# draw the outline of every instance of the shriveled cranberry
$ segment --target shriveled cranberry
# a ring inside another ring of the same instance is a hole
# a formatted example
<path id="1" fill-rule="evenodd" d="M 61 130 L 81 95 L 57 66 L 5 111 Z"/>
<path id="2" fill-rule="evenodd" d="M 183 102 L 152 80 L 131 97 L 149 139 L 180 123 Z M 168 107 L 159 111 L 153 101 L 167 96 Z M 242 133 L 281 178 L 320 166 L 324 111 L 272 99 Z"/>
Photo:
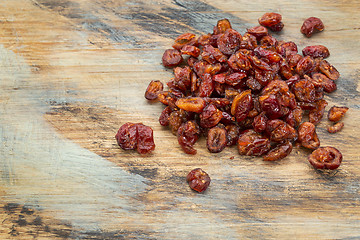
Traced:
<path id="1" fill-rule="evenodd" d="M 196 168 L 189 172 L 186 178 L 187 181 L 191 189 L 198 192 L 202 192 L 206 190 L 210 184 L 211 180 L 208 174 L 200 168 Z"/>
<path id="2" fill-rule="evenodd" d="M 202 78 L 202 80 L 200 84 L 199 91 L 199 97 L 209 97 L 212 93 L 214 90 L 214 82 L 211 75 L 209 73 L 205 73 Z"/>
<path id="3" fill-rule="evenodd" d="M 138 125 L 137 123 L 137 146 L 136 150 L 141 154 L 146 154 L 151 152 L 155 149 L 155 145 L 153 137 L 153 130 L 148 126 L 142 125 L 144 124 L 139 123 Z"/>
<path id="4" fill-rule="evenodd" d="M 272 94 L 267 94 L 269 95 L 261 96 L 259 99 L 262 111 L 264 111 L 265 112 L 267 117 L 271 119 L 275 119 L 279 118 L 284 115 L 283 109 L 282 108 L 276 96 Z"/>
<path id="5" fill-rule="evenodd" d="M 155 149 L 155 145 L 153 137 L 153 131 L 150 127 L 146 126 L 141 123 L 130 123 L 128 122 L 121 126 L 118 131 L 115 137 L 119 146 L 125 150 L 129 150 L 136 149 L 140 154 L 144 154 L 152 152 Z"/>
<path id="6" fill-rule="evenodd" d="M 270 63 L 278 62 L 283 59 L 278 53 L 274 51 L 268 50 L 262 47 L 258 47 L 254 49 L 254 53 L 260 57 L 267 59 Z"/>
<path id="7" fill-rule="evenodd" d="M 168 105 L 162 112 L 159 118 L 159 123 L 163 126 L 167 126 L 169 125 L 169 121 L 170 115 L 172 111 L 172 110 Z"/>
<path id="8" fill-rule="evenodd" d="M 290 154 L 292 150 L 292 144 L 290 141 L 286 141 L 286 142 L 279 144 L 274 148 L 269 151 L 263 158 L 264 161 L 274 161 L 279 160 L 284 158 Z"/>
<path id="9" fill-rule="evenodd" d="M 312 72 L 315 66 L 315 63 L 313 58 L 309 56 L 305 56 L 298 62 L 296 68 L 296 72 L 301 76 L 308 74 Z"/>
<path id="10" fill-rule="evenodd" d="M 230 55 L 236 52 L 240 47 L 240 43 L 242 39 L 242 37 L 240 33 L 233 29 L 228 29 L 222 34 L 221 34 L 217 41 L 217 44 L 220 51 L 224 54 Z"/>
<path id="11" fill-rule="evenodd" d="M 342 156 L 341 152 L 337 149 L 336 148 L 327 146 L 328 147 L 321 147 L 315 150 L 309 155 L 308 159 L 310 163 L 314 168 L 319 169 L 326 169 L 333 170 L 338 168 L 341 164 L 342 160 Z"/>
<path id="12" fill-rule="evenodd" d="M 314 17 L 310 17 L 305 20 L 300 30 L 306 37 L 310 37 L 314 34 L 312 33 L 323 31 L 324 29 L 324 25 L 320 18 Z"/>
<path id="13" fill-rule="evenodd" d="M 226 31 L 227 30 L 232 28 L 230 21 L 227 19 L 220 19 L 222 20 L 218 20 L 217 25 L 214 27 L 213 32 L 214 35 L 225 33 Z"/>
<path id="14" fill-rule="evenodd" d="M 314 124 L 309 122 L 305 122 L 301 124 L 298 129 L 298 140 L 301 144 L 304 147 L 310 149 L 315 149 L 319 147 L 320 145 L 320 141 L 316 132 L 316 129 Z"/>
<path id="15" fill-rule="evenodd" d="M 162 62 L 165 67 L 174 67 L 180 64 L 183 60 L 183 58 L 180 52 L 181 51 L 179 51 L 175 49 L 166 49 L 162 57 Z"/>
<path id="16" fill-rule="evenodd" d="M 175 49 L 180 50 L 181 50 L 183 46 L 188 45 L 195 45 L 197 41 L 195 34 L 191 33 L 186 33 L 182 34 L 175 39 L 175 42 L 172 47 Z"/>
<path id="17" fill-rule="evenodd" d="M 315 108 L 310 110 L 309 113 L 309 122 L 314 123 L 312 124 L 317 125 L 321 120 L 324 114 L 325 110 L 325 108 L 328 104 L 326 100 L 322 99 L 320 101 L 319 99 L 316 103 L 315 102 L 316 106 Z"/>
<path id="18" fill-rule="evenodd" d="M 199 137 L 200 132 L 200 128 L 199 127 L 195 121 L 191 120 L 184 123 L 178 128 L 177 134 L 177 138 L 180 145 L 185 153 L 190 154 L 196 154 L 197 150 L 193 148 L 193 146 L 198 139 Z"/>
<path id="19" fill-rule="evenodd" d="M 286 116 L 285 121 L 287 123 L 291 126 L 294 127 L 298 127 L 302 120 L 303 111 L 301 107 L 298 106 L 294 109 Z"/>
<path id="20" fill-rule="evenodd" d="M 176 101 L 176 106 L 186 111 L 192 112 L 201 113 L 204 108 L 206 105 L 206 103 L 204 99 L 199 97 L 189 97 L 185 98 L 181 98 Z"/>
<path id="21" fill-rule="evenodd" d="M 333 125 L 328 126 L 327 130 L 328 130 L 329 133 L 335 133 L 341 131 L 344 126 L 344 123 L 342 122 L 338 122 Z"/>
<path id="22" fill-rule="evenodd" d="M 207 136 L 207 146 L 208 150 L 212 153 L 216 153 L 220 152 L 226 147 L 227 143 L 227 134 L 226 129 L 217 126 L 210 129 L 209 130 Z"/>
<path id="23" fill-rule="evenodd" d="M 268 27 L 271 31 L 275 32 L 279 32 L 280 31 L 284 28 L 284 24 L 283 22 L 279 22 L 279 23 Z"/>
<path id="24" fill-rule="evenodd" d="M 302 52 L 304 56 L 309 56 L 315 58 L 320 58 L 318 57 L 325 58 L 329 57 L 330 53 L 327 47 L 326 47 L 322 45 L 315 45 L 311 46 L 308 46 L 303 49 Z"/>
<path id="25" fill-rule="evenodd" d="M 328 78 L 328 77 L 321 73 L 316 73 L 312 74 L 312 80 L 313 84 L 317 87 L 322 87 L 324 91 L 330 93 L 336 90 L 337 88 L 337 87 L 336 83 L 332 80 Z"/>
<path id="26" fill-rule="evenodd" d="M 225 128 L 227 133 L 226 135 L 227 139 L 227 146 L 231 146 L 236 144 L 239 136 L 240 129 L 237 125 L 233 124 L 229 124 L 228 126 L 227 124 Z"/>
<path id="27" fill-rule="evenodd" d="M 188 115 L 186 111 L 179 109 L 181 110 L 177 110 L 170 113 L 169 120 L 169 126 L 173 134 L 176 135 L 178 130 L 178 129 L 181 125 L 182 124 L 188 120 Z"/>
<path id="28" fill-rule="evenodd" d="M 263 112 L 261 113 L 255 117 L 254 118 L 253 125 L 252 123 L 253 127 L 253 128 L 256 132 L 260 133 L 264 131 L 265 131 L 268 119 L 265 114 L 265 112 Z"/>
<path id="29" fill-rule="evenodd" d="M 247 32 L 243 35 L 243 36 L 242 40 L 240 44 L 240 48 L 243 49 L 251 50 L 256 48 L 258 44 L 257 45 L 257 40 L 255 36 Z"/>
<path id="30" fill-rule="evenodd" d="M 247 29 L 247 32 L 252 35 L 256 37 L 257 40 L 259 40 L 263 37 L 267 35 L 268 35 L 268 30 L 263 26 L 257 26 L 253 27 L 249 29 Z"/>
<path id="31" fill-rule="evenodd" d="M 293 86 L 293 91 L 297 99 L 298 100 L 302 102 L 313 102 L 316 100 L 316 96 L 315 87 L 313 83 L 309 80 L 305 79 L 304 79 L 297 81 Z"/>
<path id="32" fill-rule="evenodd" d="M 285 140 L 293 141 L 297 139 L 298 135 L 296 130 L 293 127 L 282 120 L 278 119 L 274 120 L 270 120 L 267 122 L 266 131 L 269 136 L 270 136 L 270 140 L 274 142 L 282 142 Z"/>
<path id="33" fill-rule="evenodd" d="M 332 80 L 337 80 L 340 76 L 340 75 L 336 68 L 328 62 L 326 60 L 322 60 L 320 63 L 319 67 L 320 71 L 326 75 L 326 76 Z"/>
<path id="34" fill-rule="evenodd" d="M 257 133 L 253 130 L 252 129 L 248 129 L 243 132 L 239 135 L 238 142 L 238 150 L 241 155 L 254 156 L 260 156 L 268 152 L 270 148 L 270 143 L 269 139 Z"/>
<path id="35" fill-rule="evenodd" d="M 290 41 L 288 42 L 284 42 L 278 45 L 276 49 L 278 53 L 282 55 L 284 57 L 288 57 L 289 55 L 293 55 L 298 53 L 298 49 L 296 43 Z"/>
<path id="36" fill-rule="evenodd" d="M 275 25 L 281 22 L 282 18 L 282 16 L 280 14 L 272 12 L 268 13 L 266 13 L 261 17 L 258 20 L 259 24 L 263 26 L 268 27 Z"/>
<path id="37" fill-rule="evenodd" d="M 153 100 L 157 99 L 158 95 L 159 92 L 163 91 L 163 84 L 158 80 L 154 81 L 151 81 L 148 86 L 145 93 L 145 98 L 149 100 Z"/>
<path id="38" fill-rule="evenodd" d="M 198 57 L 200 54 L 200 49 L 197 47 L 190 45 L 186 45 L 181 48 L 181 53 L 187 55 L 195 57 Z"/>
<path id="39" fill-rule="evenodd" d="M 223 116 L 221 111 L 213 104 L 212 103 L 208 105 L 207 105 L 200 114 L 199 116 L 200 118 L 200 126 L 206 128 L 210 128 L 217 125 L 221 120 Z"/>
<path id="40" fill-rule="evenodd" d="M 349 109 L 348 107 L 344 107 L 332 106 L 329 111 L 328 114 L 328 119 L 333 122 L 337 122 L 341 120 L 344 116 L 348 110 Z"/>
<path id="41" fill-rule="evenodd" d="M 253 107 L 253 102 L 251 94 L 251 90 L 246 90 L 237 95 L 234 99 L 231 106 L 231 113 L 236 119 L 239 122 L 245 119 Z"/>
<path id="42" fill-rule="evenodd" d="M 223 53 L 219 50 L 221 49 L 216 48 L 211 45 L 205 45 L 203 48 L 203 52 L 206 52 L 211 56 L 217 61 L 222 62 L 226 62 L 227 60 L 226 54 L 225 56 Z"/>

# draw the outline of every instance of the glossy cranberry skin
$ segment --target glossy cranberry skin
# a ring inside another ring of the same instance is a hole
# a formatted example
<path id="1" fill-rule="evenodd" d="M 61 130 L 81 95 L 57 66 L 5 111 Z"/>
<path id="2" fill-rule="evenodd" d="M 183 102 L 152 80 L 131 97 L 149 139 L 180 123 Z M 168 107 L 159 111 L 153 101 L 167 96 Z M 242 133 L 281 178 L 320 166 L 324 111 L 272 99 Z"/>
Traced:
<path id="1" fill-rule="evenodd" d="M 191 189 L 200 193 L 205 191 L 207 189 L 210 184 L 211 180 L 209 176 L 205 171 L 200 168 L 196 168 L 189 172 L 186 178 L 187 181 Z"/>

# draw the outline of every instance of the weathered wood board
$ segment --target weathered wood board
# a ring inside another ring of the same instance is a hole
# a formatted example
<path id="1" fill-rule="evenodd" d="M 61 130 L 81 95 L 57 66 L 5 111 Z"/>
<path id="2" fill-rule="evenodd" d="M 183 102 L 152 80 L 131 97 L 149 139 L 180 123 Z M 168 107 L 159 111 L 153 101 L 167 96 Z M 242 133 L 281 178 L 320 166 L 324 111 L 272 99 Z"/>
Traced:
<path id="1" fill-rule="evenodd" d="M 359 152 L 360 129 L 359 86 L 360 68 L 360 1 L 316 1 L 302 0 L 294 2 L 287 0 L 270 1 L 168 0 L 153 1 L 97 0 L 6 0 L 0 2 L 0 220 L 0 239 L 61 239 L 66 238 L 109 239 L 360 239 L 360 156 Z M 158 123 L 158 117 L 163 107 L 160 103 L 148 103 L 144 97 L 144 91 L 151 80 L 169 81 L 173 73 L 161 66 L 161 57 L 164 50 L 170 47 L 174 38 L 185 31 L 199 34 L 211 32 L 218 19 L 228 18 L 235 29 L 242 33 L 248 28 L 257 24 L 257 20 L 263 13 L 272 11 L 282 13 L 285 28 L 280 34 L 274 34 L 278 39 L 295 41 L 301 49 L 307 45 L 322 44 L 328 47 L 331 53 L 329 60 L 341 73 L 337 91 L 325 97 L 329 103 L 327 110 L 335 104 L 350 107 L 344 120 L 345 126 L 341 132 L 331 135 L 325 131 L 329 123 L 324 119 L 318 128 L 322 146 L 336 146 L 344 155 L 342 167 L 332 173 L 324 174 L 314 170 L 307 161 L 308 151 L 296 147 L 290 156 L 278 162 L 265 162 L 258 158 L 240 156 L 235 148 L 229 148 L 218 154 L 209 154 L 203 138 L 195 145 L 198 154 L 192 157 L 182 152 L 174 135 Z M 114 136 L 119 126 L 128 121 L 145 123 L 154 129 L 156 149 L 150 156 L 142 156 L 132 151 L 123 151 L 117 146 Z M 185 181 L 186 173 L 196 167 L 201 167 L 211 175 L 212 182 L 208 190 L 201 195 L 191 191 Z M 307 39 L 299 31 L 303 20 L 311 16 L 321 17 L 325 24 L 326 30 Z"/>

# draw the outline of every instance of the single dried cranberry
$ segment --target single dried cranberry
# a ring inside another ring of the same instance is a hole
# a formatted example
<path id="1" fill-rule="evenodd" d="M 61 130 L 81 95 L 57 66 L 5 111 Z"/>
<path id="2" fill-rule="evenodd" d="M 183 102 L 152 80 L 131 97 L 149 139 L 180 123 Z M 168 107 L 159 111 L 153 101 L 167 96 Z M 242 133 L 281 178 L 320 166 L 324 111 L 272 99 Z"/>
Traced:
<path id="1" fill-rule="evenodd" d="M 321 120 L 324 114 L 325 110 L 325 108 L 328 104 L 326 100 L 322 99 L 315 103 L 316 105 L 316 107 L 315 108 L 310 110 L 309 113 L 309 122 L 314 123 L 312 124 L 317 125 Z"/>
<path id="2" fill-rule="evenodd" d="M 197 47 L 190 45 L 186 45 L 181 48 L 181 53 L 187 55 L 193 56 L 194 57 L 198 57 L 200 54 L 200 49 Z"/>
<path id="3" fill-rule="evenodd" d="M 120 127 L 115 137 L 119 146 L 123 149 L 126 150 L 131 150 L 136 148 L 137 142 L 137 126 L 135 123 L 131 123 L 129 122 L 127 123 L 126 123 Z"/>
<path id="4" fill-rule="evenodd" d="M 218 21 L 216 26 L 214 27 L 213 32 L 214 35 L 225 33 L 226 31 L 227 30 L 232 28 L 230 21 L 227 19 L 222 19 Z"/>
<path id="5" fill-rule="evenodd" d="M 199 91 L 199 97 L 210 97 L 210 96 L 214 90 L 214 82 L 211 75 L 209 73 L 205 73 L 202 78 L 202 80 L 200 84 Z"/>
<path id="6" fill-rule="evenodd" d="M 182 34 L 175 39 L 175 42 L 172 47 L 175 49 L 180 50 L 181 50 L 183 46 L 188 45 L 195 45 L 197 41 L 195 34 L 191 33 L 186 33 Z"/>
<path id="7" fill-rule="evenodd" d="M 292 150 L 292 143 L 289 141 L 284 142 L 286 143 L 279 144 L 274 148 L 269 151 L 263 158 L 264 161 L 274 161 L 279 160 L 284 158 L 290 154 Z"/>
<path id="8" fill-rule="evenodd" d="M 198 139 L 199 137 L 200 131 L 199 127 L 196 122 L 192 120 L 193 121 L 188 121 L 182 124 L 178 129 L 177 134 L 177 138 L 180 145 L 185 153 L 190 154 L 196 154 L 197 150 L 193 148 L 193 146 Z"/>
<path id="9" fill-rule="evenodd" d="M 340 75 L 336 68 L 328 62 L 326 60 L 322 60 L 320 63 L 319 67 L 320 71 L 324 74 L 329 78 L 332 80 L 337 80 L 340 76 Z"/>
<path id="10" fill-rule="evenodd" d="M 199 97 L 188 97 L 186 98 L 181 98 L 176 101 L 176 106 L 186 111 L 192 112 L 201 113 L 206 105 L 206 103 L 204 99 Z"/>
<path id="11" fill-rule="evenodd" d="M 226 129 L 225 129 L 217 126 L 210 129 L 209 130 L 207 136 L 207 146 L 208 150 L 212 153 L 216 153 L 220 152 L 226 147 L 227 141 L 227 134 Z"/>
<path id="12" fill-rule="evenodd" d="M 162 60 L 163 66 L 168 67 L 174 67 L 180 64 L 183 60 L 183 58 L 180 52 L 181 51 L 179 51 L 175 49 L 166 49 L 162 57 Z"/>
<path id="13" fill-rule="evenodd" d="M 264 131 L 265 131 L 268 119 L 265 114 L 265 112 L 263 112 L 261 113 L 254 118 L 253 124 L 253 128 L 256 132 L 260 133 Z"/>
<path id="14" fill-rule="evenodd" d="M 314 124 L 309 122 L 305 122 L 301 124 L 298 129 L 298 139 L 302 146 L 309 149 L 315 149 L 319 147 L 320 145 L 320 141 L 316 132 L 316 129 Z"/>
<path id="15" fill-rule="evenodd" d="M 340 165 L 342 161 L 342 156 L 341 152 L 337 149 L 333 147 L 321 147 L 315 150 L 309 155 L 308 159 L 310 163 L 314 168 L 319 169 L 327 169 L 332 170 L 337 169 Z"/>
<path id="16" fill-rule="evenodd" d="M 267 122 L 266 131 L 269 136 L 270 136 L 270 140 L 274 142 L 282 142 L 285 140 L 293 141 L 297 139 L 298 135 L 296 130 L 293 127 L 282 120 L 278 119 L 274 120 L 270 120 Z"/>
<path id="17" fill-rule="evenodd" d="M 137 123 L 137 146 L 136 150 L 141 154 L 144 154 L 152 152 L 155 148 L 155 145 L 153 137 L 153 130 L 148 126 L 142 125 L 144 124 L 139 123 L 138 125 Z"/>
<path id="18" fill-rule="evenodd" d="M 284 28 L 284 24 L 283 22 L 279 22 L 279 23 L 272 26 L 267 27 L 272 31 L 274 32 L 278 32 L 280 31 Z"/>
<path id="19" fill-rule="evenodd" d="M 320 18 L 313 17 L 309 17 L 311 18 L 306 19 L 303 24 L 300 30 L 306 37 L 311 37 L 316 31 L 320 31 L 319 32 L 324 30 L 324 25 Z"/>
<path id="20" fill-rule="evenodd" d="M 237 125 L 233 124 L 230 124 L 225 127 L 227 133 L 226 138 L 227 136 L 227 146 L 231 146 L 236 144 L 239 136 L 240 129 Z"/>
<path id="21" fill-rule="evenodd" d="M 236 52 L 240 47 L 240 43 L 242 39 L 242 37 L 240 33 L 233 29 L 228 29 L 222 34 L 221 34 L 217 41 L 217 44 L 220 51 L 224 54 L 230 55 Z"/>
<path id="22" fill-rule="evenodd" d="M 172 111 L 172 110 L 168 105 L 162 112 L 159 118 L 159 123 L 163 126 L 167 126 L 169 125 L 169 121 L 170 115 Z"/>
<path id="23" fill-rule="evenodd" d="M 280 23 L 282 19 L 282 16 L 280 14 L 272 12 L 268 13 L 265 13 L 262 17 L 258 19 L 259 24 L 266 27 L 270 27 Z"/>
<path id="24" fill-rule="evenodd" d="M 332 106 L 329 111 L 328 114 L 328 119 L 333 122 L 337 122 L 341 120 L 344 116 L 346 112 L 347 112 L 349 108 L 348 107 L 344 107 Z"/>
<path id="25" fill-rule="evenodd" d="M 153 100 L 157 99 L 158 95 L 162 90 L 163 92 L 163 84 L 158 80 L 154 81 L 151 81 L 148 86 L 145 93 L 145 98 L 149 100 Z"/>
<path id="26" fill-rule="evenodd" d="M 303 79 L 298 81 L 293 85 L 293 91 L 297 99 L 298 100 L 302 102 L 314 102 L 316 98 L 315 86 L 314 85 L 310 80 Z"/>
<path id="27" fill-rule="evenodd" d="M 268 152 L 270 148 L 270 140 L 257 133 L 253 130 L 252 129 L 248 129 L 243 132 L 239 135 L 238 142 L 238 150 L 241 155 L 254 156 L 260 156 Z"/>
<path id="28" fill-rule="evenodd" d="M 267 35 L 268 35 L 268 30 L 263 26 L 255 26 L 255 27 L 248 29 L 247 30 L 248 33 L 256 37 L 257 40 L 259 40 L 263 37 Z"/>
<path id="29" fill-rule="evenodd" d="M 200 114 L 199 116 L 200 118 L 200 126 L 206 128 L 210 128 L 217 125 L 221 120 L 223 116 L 221 111 L 213 104 L 211 103 L 212 104 L 207 105 Z"/>
<path id="30" fill-rule="evenodd" d="M 312 72 L 315 66 L 315 62 L 313 58 L 309 56 L 305 56 L 298 62 L 296 68 L 296 72 L 301 76 L 308 74 Z"/>
<path id="31" fill-rule="evenodd" d="M 251 94 L 251 90 L 246 90 L 237 95 L 234 99 L 231 106 L 231 113 L 236 119 L 239 122 L 245 119 L 253 107 L 253 102 Z"/>
<path id="32" fill-rule="evenodd" d="M 321 73 L 316 73 L 312 74 L 312 82 L 315 86 L 316 87 L 322 87 L 324 91 L 330 93 L 336 90 L 337 88 L 337 87 L 336 83 L 332 80 L 328 78 L 328 77 Z"/>
<path id="33" fill-rule="evenodd" d="M 211 180 L 208 174 L 200 168 L 196 168 L 189 172 L 186 178 L 187 181 L 191 189 L 198 192 L 202 192 L 206 190 L 210 184 Z"/>
<path id="34" fill-rule="evenodd" d="M 344 126 L 344 123 L 342 122 L 338 122 L 333 125 L 329 126 L 328 127 L 327 129 L 329 133 L 335 133 L 341 131 Z"/>
<path id="35" fill-rule="evenodd" d="M 308 46 L 303 49 L 302 52 L 304 56 L 309 56 L 315 58 L 325 58 L 329 57 L 330 53 L 327 47 L 326 47 L 322 45 L 314 45 L 312 46 Z"/>

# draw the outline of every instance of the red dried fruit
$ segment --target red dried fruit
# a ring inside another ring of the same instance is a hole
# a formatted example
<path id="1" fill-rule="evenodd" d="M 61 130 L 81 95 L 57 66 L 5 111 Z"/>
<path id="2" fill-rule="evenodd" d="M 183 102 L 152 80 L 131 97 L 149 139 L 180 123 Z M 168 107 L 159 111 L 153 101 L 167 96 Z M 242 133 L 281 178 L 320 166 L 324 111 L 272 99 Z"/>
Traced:
<path id="1" fill-rule="evenodd" d="M 163 92 L 163 85 L 160 81 L 156 80 L 157 81 L 151 81 L 148 86 L 145 93 L 145 98 L 149 100 L 153 100 L 157 99 L 158 95 L 162 90 Z"/>
<path id="2" fill-rule="evenodd" d="M 199 116 L 200 118 L 200 126 L 204 128 L 210 128 L 217 125 L 221 120 L 223 116 L 221 111 L 213 104 L 208 104 L 203 110 Z"/>
<path id="3" fill-rule="evenodd" d="M 185 153 L 190 154 L 196 154 L 197 150 L 193 148 L 193 146 L 198 139 L 199 137 L 200 132 L 200 128 L 199 127 L 195 121 L 191 120 L 184 123 L 178 128 L 177 135 L 178 142 L 182 148 Z"/>
<path id="4" fill-rule="evenodd" d="M 180 52 L 181 51 L 179 51 L 175 49 L 166 49 L 162 57 L 162 60 L 163 66 L 168 67 L 174 67 L 180 64 L 183 60 L 183 58 Z"/>
<path id="5" fill-rule="evenodd" d="M 206 105 L 206 103 L 204 99 L 199 97 L 189 97 L 185 98 L 181 98 L 176 101 L 176 106 L 186 111 L 192 112 L 201 113 L 204 108 Z"/>
<path id="6" fill-rule="evenodd" d="M 168 105 L 162 112 L 159 118 L 159 123 L 163 126 L 167 126 L 169 125 L 169 121 L 170 115 L 172 111 L 172 110 Z"/>
<path id="7" fill-rule="evenodd" d="M 336 123 L 334 125 L 328 126 L 327 130 L 328 130 L 329 133 L 335 133 L 341 131 L 344 126 L 344 123 L 343 122 L 340 122 Z"/>
<path id="8" fill-rule="evenodd" d="M 301 76 L 311 73 L 313 71 L 315 66 L 315 62 L 313 58 L 309 56 L 305 56 L 298 62 L 296 68 L 296 72 Z"/>
<path id="9" fill-rule="evenodd" d="M 187 181 L 191 189 L 198 192 L 202 192 L 206 190 L 210 184 L 211 180 L 208 174 L 200 168 L 196 168 L 189 172 L 189 173 L 186 178 Z"/>
<path id="10" fill-rule="evenodd" d="M 152 152 L 155 148 L 153 137 L 153 131 L 150 127 L 146 126 L 141 123 L 130 123 L 128 122 L 121 126 L 118 131 L 115 137 L 119 146 L 125 150 L 132 150 L 136 149 L 140 154 L 144 154 Z"/>
<path id="11" fill-rule="evenodd" d="M 342 156 L 341 152 L 337 149 L 333 147 L 320 147 L 312 152 L 309 156 L 308 159 L 310 163 L 314 168 L 319 169 L 326 169 L 333 170 L 338 168 L 341 164 L 342 160 Z"/>
<path id="12" fill-rule="evenodd" d="M 253 128 L 256 132 L 260 133 L 264 131 L 265 131 L 268 119 L 265 114 L 265 112 L 263 112 L 261 113 L 255 117 L 252 126 L 253 124 Z"/>
<path id="13" fill-rule="evenodd" d="M 232 28 L 231 25 L 230 21 L 227 19 L 222 19 L 218 21 L 216 26 L 214 27 L 213 32 L 214 35 L 225 33 L 227 29 L 231 29 Z"/>
<path id="14" fill-rule="evenodd" d="M 344 116 L 346 112 L 347 112 L 349 108 L 347 107 L 340 107 L 334 106 L 332 107 L 331 107 L 328 113 L 328 119 L 333 122 L 337 122 L 341 120 Z"/>
<path id="15" fill-rule="evenodd" d="M 199 89 L 199 97 L 210 97 L 210 96 L 214 90 L 214 82 L 211 75 L 209 73 L 205 73 L 201 79 L 201 81 Z"/>
<path id="16" fill-rule="evenodd" d="M 220 152 L 226 147 L 227 143 L 227 134 L 226 129 L 215 126 L 217 127 L 210 128 L 207 135 L 207 146 L 208 150 L 212 153 L 216 153 Z"/>
<path id="17" fill-rule="evenodd" d="M 327 47 L 326 47 L 322 45 L 314 45 L 312 46 L 308 46 L 303 49 L 302 52 L 304 56 L 309 56 L 315 58 L 325 58 L 329 57 L 330 53 Z"/>
<path id="18" fill-rule="evenodd" d="M 246 130 L 239 135 L 238 142 L 238 150 L 241 155 L 254 156 L 260 156 L 268 152 L 270 148 L 270 143 L 269 139 L 257 133 L 254 130 L 250 129 Z"/>
<path id="19" fill-rule="evenodd" d="M 328 78 L 328 77 L 321 73 L 315 73 L 313 74 L 312 75 L 312 82 L 315 86 L 316 87 L 322 87 L 324 91 L 330 93 L 336 90 L 337 88 L 337 86 L 334 81 Z"/>
<path id="20" fill-rule="evenodd" d="M 236 119 L 239 122 L 245 119 L 253 107 L 253 102 L 251 94 L 251 90 L 246 90 L 237 95 L 234 99 L 231 106 L 231 113 Z"/>
<path id="21" fill-rule="evenodd" d="M 314 34 L 312 33 L 323 31 L 324 29 L 324 25 L 320 18 L 315 17 L 311 17 L 307 19 L 306 19 L 303 24 L 300 30 L 306 37 L 310 37 Z"/>
<path id="22" fill-rule="evenodd" d="M 172 46 L 174 49 L 181 50 L 183 46 L 188 45 L 195 45 L 197 41 L 195 34 L 191 33 L 186 33 L 182 34 L 175 39 L 175 42 L 173 46 Z"/>
<path id="23" fill-rule="evenodd" d="M 324 114 L 325 110 L 325 108 L 328 104 L 326 100 L 322 99 L 315 103 L 316 107 L 315 108 L 310 110 L 309 113 L 309 122 L 313 123 L 314 125 L 318 124 L 321 120 Z"/>
<path id="24" fill-rule="evenodd" d="M 233 29 L 227 29 L 224 33 L 220 35 L 220 36 L 217 40 L 217 44 L 220 51 L 224 54 L 230 55 L 236 52 L 240 47 L 240 42 L 242 41 L 242 37 L 240 33 Z"/>
<path id="25" fill-rule="evenodd" d="M 255 27 L 248 29 L 247 30 L 248 33 L 256 37 L 257 40 L 259 40 L 263 37 L 267 35 L 268 35 L 268 31 L 265 27 L 261 26 L 255 26 Z"/>
<path id="26" fill-rule="evenodd" d="M 274 142 L 282 142 L 285 140 L 293 141 L 297 139 L 298 135 L 296 130 L 293 127 L 282 120 L 278 119 L 274 120 L 270 120 L 267 122 L 266 129 L 267 134 L 270 136 L 270 140 Z"/>
<path id="27" fill-rule="evenodd" d="M 281 21 L 282 20 L 282 16 L 280 14 L 271 12 L 272 13 L 265 13 L 262 17 L 258 19 L 260 25 L 267 27 L 273 31 L 277 32 L 283 30 L 281 29 L 285 26 L 284 25 Z"/>
<path id="28" fill-rule="evenodd" d="M 200 54 L 200 49 L 194 46 L 190 45 L 186 45 L 181 48 L 181 53 L 187 55 L 189 55 L 194 57 L 198 57 Z"/>
<path id="29" fill-rule="evenodd" d="M 227 146 L 231 146 L 236 144 L 239 136 L 240 130 L 240 129 L 237 125 L 233 124 L 230 124 L 225 127 L 227 133 L 226 138 L 227 136 Z"/>
<path id="30" fill-rule="evenodd" d="M 284 142 L 286 143 L 279 144 L 274 148 L 269 151 L 263 158 L 264 161 L 274 161 L 282 159 L 286 157 L 291 153 L 292 149 L 292 143 L 289 141 Z"/>
<path id="31" fill-rule="evenodd" d="M 320 63 L 319 67 L 320 71 L 326 75 L 326 76 L 332 80 L 337 80 L 340 76 L 340 75 L 336 68 L 325 60 L 322 60 Z"/>
<path id="32" fill-rule="evenodd" d="M 293 86 L 293 91 L 298 101 L 305 102 L 315 102 L 316 98 L 315 86 L 314 85 L 311 81 L 306 79 L 304 79 L 297 81 Z"/>
<path id="33" fill-rule="evenodd" d="M 169 118 L 169 126 L 173 134 L 176 135 L 178 130 L 182 123 L 186 122 L 188 120 L 188 116 L 186 112 L 182 110 L 177 110 L 172 112 L 171 111 Z"/>
<path id="34" fill-rule="evenodd" d="M 298 140 L 301 144 L 304 147 L 310 149 L 315 149 L 319 147 L 320 145 L 320 141 L 316 132 L 316 129 L 314 124 L 309 122 L 305 122 L 301 124 L 298 129 Z"/>

